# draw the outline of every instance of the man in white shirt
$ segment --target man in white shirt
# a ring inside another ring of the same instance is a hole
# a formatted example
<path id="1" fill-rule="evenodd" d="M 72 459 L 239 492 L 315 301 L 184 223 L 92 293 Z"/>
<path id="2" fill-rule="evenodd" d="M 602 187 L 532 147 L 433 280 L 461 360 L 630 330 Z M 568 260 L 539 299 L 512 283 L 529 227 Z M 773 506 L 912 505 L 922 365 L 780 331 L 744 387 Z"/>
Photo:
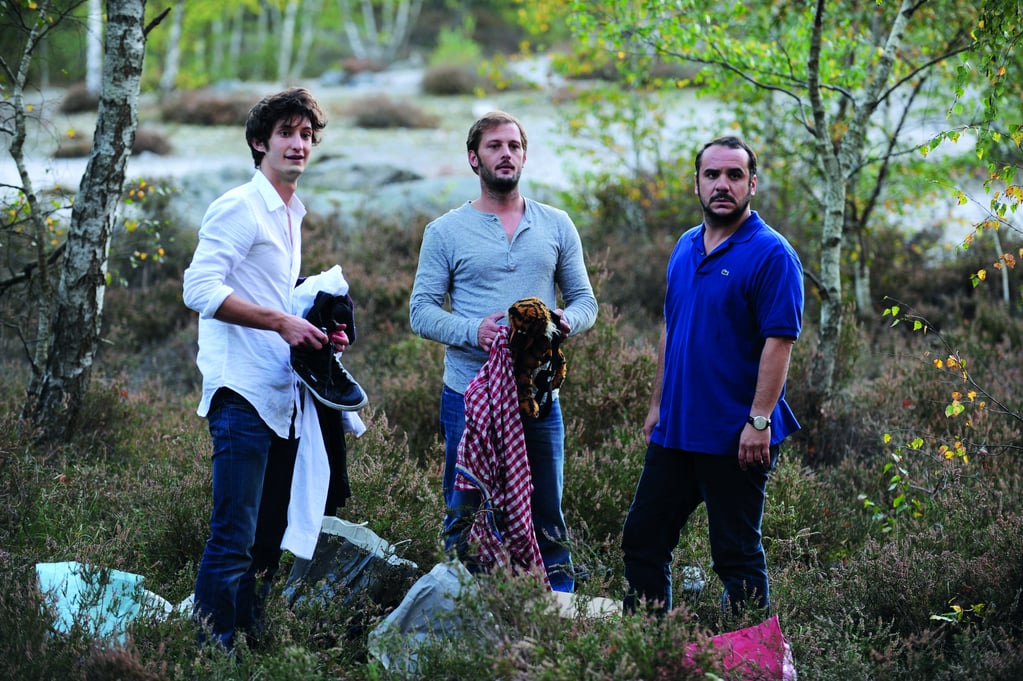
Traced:
<path id="1" fill-rule="evenodd" d="M 227 192 L 210 205 L 199 229 L 199 241 L 191 263 L 184 274 L 183 303 L 200 314 L 197 364 L 204 380 L 198 414 L 207 418 L 213 442 L 213 504 L 210 535 L 197 573 L 194 611 L 213 639 L 231 650 L 240 631 L 257 638 L 262 626 L 263 604 L 280 559 L 297 444 L 295 425 L 298 392 L 290 360 L 291 348 L 318 349 L 331 342 L 339 352 L 349 344 L 342 325 L 328 333 L 292 312 L 291 299 L 301 268 L 301 224 L 306 209 L 294 192 L 327 120 L 314 97 L 304 88 L 291 88 L 264 98 L 249 111 L 245 135 L 257 170 L 250 182 Z"/>

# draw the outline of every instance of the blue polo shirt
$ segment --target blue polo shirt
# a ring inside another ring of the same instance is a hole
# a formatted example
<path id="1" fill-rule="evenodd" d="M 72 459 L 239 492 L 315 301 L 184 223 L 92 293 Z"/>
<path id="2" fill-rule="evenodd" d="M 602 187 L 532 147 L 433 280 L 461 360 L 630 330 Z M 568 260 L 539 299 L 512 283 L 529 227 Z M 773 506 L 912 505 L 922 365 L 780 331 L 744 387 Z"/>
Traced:
<path id="1" fill-rule="evenodd" d="M 736 455 L 739 437 L 746 424 L 756 389 L 760 357 L 766 338 L 779 336 L 797 338 L 801 330 L 803 303 L 803 274 L 800 259 L 784 237 L 765 223 L 755 211 L 733 235 L 709 254 L 704 253 L 702 224 L 682 234 L 669 260 L 664 310 L 666 326 L 665 362 L 659 421 L 650 438 L 665 447 L 718 455 Z M 785 388 L 771 416 L 771 445 L 777 444 L 800 427 L 785 398 Z"/>

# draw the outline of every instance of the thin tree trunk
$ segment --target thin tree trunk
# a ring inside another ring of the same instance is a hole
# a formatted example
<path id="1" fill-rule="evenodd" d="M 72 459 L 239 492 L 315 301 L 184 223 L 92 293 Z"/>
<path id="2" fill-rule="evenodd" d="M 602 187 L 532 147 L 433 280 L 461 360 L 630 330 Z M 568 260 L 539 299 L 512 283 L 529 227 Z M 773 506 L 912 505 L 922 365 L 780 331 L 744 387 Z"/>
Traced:
<path id="1" fill-rule="evenodd" d="M 210 72 L 214 79 L 220 78 L 224 62 L 224 56 L 227 45 L 225 33 L 225 25 L 223 19 L 218 16 L 212 20 L 211 24 L 209 53 L 210 55 Z"/>
<path id="2" fill-rule="evenodd" d="M 141 79 L 145 44 L 144 20 L 145 0 L 107 0 L 107 28 L 102 91 L 93 148 L 73 208 L 61 278 L 57 290 L 48 360 L 44 370 L 30 385 L 27 415 L 41 429 L 43 440 L 58 441 L 65 438 L 73 429 L 87 390 L 100 332 L 110 240 L 137 123 L 137 103 Z"/>
<path id="3" fill-rule="evenodd" d="M 92 96 L 99 97 L 102 85 L 103 49 L 103 18 L 101 0 L 89 0 L 88 7 L 88 26 L 86 40 L 87 47 L 86 60 L 86 75 L 85 84 L 87 93 Z"/>
<path id="4" fill-rule="evenodd" d="M 27 108 L 24 101 L 24 90 L 35 51 L 40 48 L 43 37 L 43 24 L 33 24 L 26 41 L 17 70 L 14 74 L 12 88 L 12 106 L 14 118 L 14 132 L 10 145 L 10 154 L 18 170 L 22 191 L 28 206 L 28 214 L 34 236 L 37 277 L 40 289 L 35 335 L 32 343 L 31 356 L 34 379 L 38 377 L 42 367 L 46 364 L 49 350 L 48 339 L 50 335 L 51 307 L 53 298 L 50 262 L 47 251 L 49 236 L 46 222 L 25 161 L 24 150 L 27 133 Z M 47 0 L 39 6 L 39 13 L 46 16 L 49 12 L 51 3 Z"/>
<path id="5" fill-rule="evenodd" d="M 325 0 L 310 0 L 311 4 L 307 4 L 307 11 L 300 14 L 301 26 L 299 30 L 300 42 L 291 69 L 289 80 L 295 82 L 300 79 L 305 70 L 309 55 L 313 48 L 319 23 L 319 18 L 322 14 Z"/>
<path id="6" fill-rule="evenodd" d="M 173 16 L 168 39 L 168 44 L 163 72 L 159 84 L 161 98 L 165 100 L 174 92 L 179 69 L 181 50 L 181 42 L 185 5 L 184 0 L 176 0 L 173 9 Z"/>
<path id="7" fill-rule="evenodd" d="M 865 143 L 867 126 L 876 108 L 888 81 L 909 20 L 917 6 L 917 0 L 902 0 L 898 14 L 892 24 L 883 50 L 864 94 L 856 100 L 853 118 L 846 133 L 837 140 L 831 140 L 830 122 L 820 93 L 819 67 L 823 30 L 824 0 L 817 0 L 809 66 L 810 84 L 809 91 L 814 118 L 817 151 L 824 170 L 825 184 L 825 209 L 821 243 L 821 305 L 817 352 L 811 370 L 812 389 L 818 408 L 823 408 L 832 395 L 841 333 L 843 308 L 841 274 L 841 255 L 847 182 L 849 174 L 857 167 Z"/>
<path id="8" fill-rule="evenodd" d="M 231 20 L 231 32 L 229 50 L 229 68 L 234 69 L 228 75 L 232 77 L 236 77 L 240 75 L 240 70 L 239 66 L 240 62 L 243 43 L 244 23 L 244 8 L 240 5 L 236 7 L 234 15 Z"/>
<path id="9" fill-rule="evenodd" d="M 302 4 L 302 0 L 288 0 L 284 13 L 280 33 L 281 46 L 278 50 L 277 77 L 279 82 L 286 85 L 290 76 L 294 49 L 294 37 L 297 21 L 297 16 Z"/>

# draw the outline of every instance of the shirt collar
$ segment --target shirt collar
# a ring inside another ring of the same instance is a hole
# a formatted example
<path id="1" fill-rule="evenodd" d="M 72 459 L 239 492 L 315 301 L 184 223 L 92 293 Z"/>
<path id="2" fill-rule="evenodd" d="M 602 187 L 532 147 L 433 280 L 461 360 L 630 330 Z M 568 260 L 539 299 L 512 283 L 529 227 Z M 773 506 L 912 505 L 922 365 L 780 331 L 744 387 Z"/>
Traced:
<path id="1" fill-rule="evenodd" d="M 739 243 L 749 241 L 765 224 L 759 215 L 757 211 L 751 211 L 751 214 L 726 241 L 726 243 Z M 702 244 L 703 235 L 705 228 L 705 224 L 701 223 L 697 228 L 692 230 L 691 235 L 691 240 L 695 241 L 699 240 Z"/>
<path id="2" fill-rule="evenodd" d="M 255 172 L 252 180 L 258 192 L 265 202 L 268 212 L 272 213 L 285 207 L 284 202 L 280 195 L 263 173 L 258 168 Z M 304 205 L 296 194 L 292 198 L 287 207 L 298 217 L 303 217 L 306 212 Z"/>

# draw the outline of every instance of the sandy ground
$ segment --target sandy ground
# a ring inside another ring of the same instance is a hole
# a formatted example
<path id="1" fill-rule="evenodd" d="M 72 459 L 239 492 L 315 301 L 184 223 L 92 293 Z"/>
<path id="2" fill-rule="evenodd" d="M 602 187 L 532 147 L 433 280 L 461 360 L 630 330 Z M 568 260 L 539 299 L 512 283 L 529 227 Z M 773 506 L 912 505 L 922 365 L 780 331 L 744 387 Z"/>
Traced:
<path id="1" fill-rule="evenodd" d="M 493 108 L 506 109 L 521 119 L 531 139 L 526 175 L 536 181 L 562 186 L 569 180 L 556 148 L 556 122 L 549 95 L 544 91 L 508 93 L 485 97 L 430 97 L 420 94 L 421 71 L 413 69 L 388 71 L 349 85 L 322 85 L 314 81 L 305 83 L 326 108 L 329 121 L 323 141 L 314 152 L 314 162 L 318 156 L 344 157 L 370 164 L 389 164 L 429 178 L 471 175 L 465 159 L 464 143 L 467 129 L 479 114 Z M 178 178 L 195 174 L 209 174 L 225 168 L 251 168 L 251 160 L 241 127 L 206 127 L 171 124 L 160 121 L 152 97 L 143 96 L 140 104 L 139 127 L 161 133 L 170 140 L 174 151 L 168 155 L 143 154 L 130 158 L 127 172 L 128 178 Z M 58 111 L 62 92 L 50 91 L 36 96 L 35 108 L 42 118 L 32 129 L 27 145 L 29 174 L 38 190 L 58 184 L 69 190 L 76 189 L 87 164 L 87 158 L 55 159 L 51 155 L 70 130 L 88 139 L 95 130 L 95 114 L 65 115 Z M 345 110 L 354 100 L 374 94 L 385 94 L 397 100 L 408 100 L 441 120 L 440 128 L 419 130 L 407 129 L 370 130 L 353 127 Z M 21 185 L 16 168 L 8 153 L 8 141 L 0 136 L 0 184 Z M 246 83 L 242 88 L 255 98 L 280 88 L 276 83 Z"/>
<path id="2" fill-rule="evenodd" d="M 566 139 L 553 95 L 564 84 L 549 75 L 543 61 L 526 64 L 531 79 L 542 84 L 539 90 L 510 92 L 479 97 L 432 97 L 421 94 L 422 69 L 395 69 L 365 77 L 349 85 L 327 85 L 317 81 L 302 83 L 313 91 L 327 110 L 329 121 L 323 141 L 314 152 L 313 164 L 327 158 L 344 159 L 364 165 L 383 165 L 414 173 L 435 183 L 407 189 L 417 197 L 435 191 L 441 180 L 449 180 L 454 204 L 473 191 L 476 181 L 466 162 L 464 145 L 467 129 L 479 115 L 493 108 L 505 109 L 521 119 L 529 135 L 529 153 L 523 177 L 524 192 L 534 196 L 533 187 L 569 189 L 575 172 L 622 167 L 621 157 L 608 154 L 595 160 L 567 150 Z M 139 127 L 161 133 L 170 140 L 174 151 L 165 157 L 148 153 L 130 158 L 127 173 L 128 180 L 145 179 L 151 183 L 166 178 L 182 181 L 186 186 L 200 189 L 191 204 L 205 206 L 214 196 L 245 179 L 253 168 L 241 127 L 209 127 L 169 124 L 160 120 L 153 97 L 144 95 L 140 104 Z M 40 94 L 35 109 L 42 114 L 27 143 L 29 173 L 38 192 L 57 185 L 75 192 L 88 159 L 54 159 L 51 154 L 70 129 L 91 138 L 95 127 L 95 114 L 67 116 L 57 111 L 62 93 L 57 91 Z M 433 129 L 399 129 L 372 130 L 353 127 L 346 110 L 357 99 L 379 94 L 410 103 L 440 118 L 440 126 Z M 682 92 L 677 113 L 677 129 L 664 131 L 664 136 L 694 134 L 705 136 L 717 132 L 725 118 L 712 104 Z M 918 223 L 923 226 L 939 221 L 948 225 L 948 242 L 959 242 L 971 222 L 979 219 L 976 207 L 961 207 L 940 200 L 923 211 Z M 0 185 L 22 186 L 14 164 L 7 152 L 8 139 L 0 135 Z M 248 83 L 232 86 L 257 97 L 281 88 L 274 83 Z M 372 188 L 363 193 L 374 201 Z M 338 202 L 335 195 L 320 202 Z M 688 163 L 680 172 L 690 173 Z M 394 200 L 393 192 L 382 200 Z"/>

